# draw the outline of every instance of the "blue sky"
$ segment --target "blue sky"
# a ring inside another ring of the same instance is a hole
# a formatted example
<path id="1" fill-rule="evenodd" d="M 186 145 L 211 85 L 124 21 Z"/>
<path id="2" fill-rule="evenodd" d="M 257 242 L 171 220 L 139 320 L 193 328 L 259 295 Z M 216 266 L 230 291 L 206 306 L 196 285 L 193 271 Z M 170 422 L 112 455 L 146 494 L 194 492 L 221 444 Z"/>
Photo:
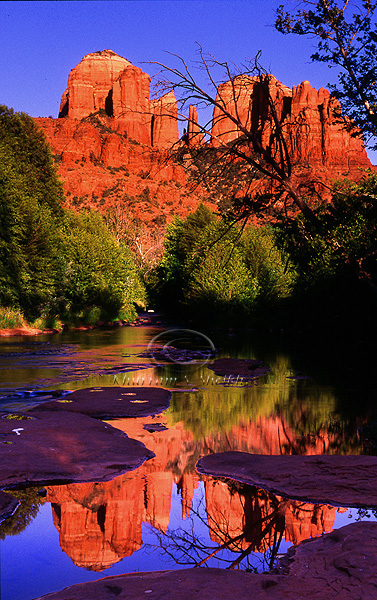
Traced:
<path id="1" fill-rule="evenodd" d="M 0 58 L 1 87 L 0 102 L 32 116 L 57 116 L 61 97 L 66 87 L 69 73 L 85 54 L 105 49 L 111 49 L 152 75 L 156 68 L 147 61 L 158 61 L 170 65 L 174 62 L 167 52 L 177 53 L 190 63 L 196 61 L 197 43 L 219 60 L 225 60 L 239 64 L 262 50 L 262 65 L 287 86 L 296 85 L 307 78 L 315 88 L 325 86 L 337 76 L 326 65 L 311 63 L 310 56 L 314 49 L 314 43 L 311 39 L 280 35 L 273 27 L 275 9 L 283 0 L 154 0 L 90 1 L 0 2 L 0 21 L 1 31 Z"/>

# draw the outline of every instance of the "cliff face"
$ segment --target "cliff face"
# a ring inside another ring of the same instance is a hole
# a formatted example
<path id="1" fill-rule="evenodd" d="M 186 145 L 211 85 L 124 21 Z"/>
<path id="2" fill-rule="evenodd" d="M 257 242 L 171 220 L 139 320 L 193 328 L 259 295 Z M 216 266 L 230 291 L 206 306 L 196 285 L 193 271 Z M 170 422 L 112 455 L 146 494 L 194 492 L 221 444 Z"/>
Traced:
<path id="1" fill-rule="evenodd" d="M 199 195 L 188 190 L 186 173 L 183 168 L 169 159 L 167 150 L 178 142 L 177 106 L 173 91 L 158 99 L 150 100 L 150 76 L 110 50 L 87 54 L 71 72 L 68 79 L 68 87 L 62 96 L 59 119 L 37 119 L 51 146 L 66 192 L 68 205 L 78 208 L 94 208 L 104 211 L 115 205 L 132 216 L 144 221 L 162 225 L 174 214 L 183 216 L 196 208 L 200 199 Z"/>
<path id="2" fill-rule="evenodd" d="M 101 110 L 105 110 L 108 114 L 112 113 L 111 107 L 112 103 L 112 86 L 119 76 L 127 67 L 132 66 L 130 62 L 110 50 L 105 50 L 101 52 L 97 52 L 84 56 L 80 63 L 71 71 L 68 80 L 68 88 L 64 93 L 61 100 L 59 117 L 69 116 L 73 118 L 80 119 L 94 112 Z"/>
<path id="3" fill-rule="evenodd" d="M 94 113 L 101 111 L 116 121 L 117 129 L 139 143 L 158 148 L 170 147 L 178 141 L 178 130 L 176 101 L 173 92 L 168 94 L 157 100 L 149 100 L 151 78 L 139 68 L 134 66 L 128 61 L 110 50 L 106 50 L 86 55 L 81 61 L 71 72 L 68 79 L 68 87 L 62 96 L 59 117 L 71 117 L 80 120 Z"/>
<path id="4" fill-rule="evenodd" d="M 174 215 L 185 216 L 206 197 L 201 189 L 190 187 L 186 170 L 170 158 L 169 149 L 185 144 L 189 147 L 197 147 L 205 143 L 198 121 L 197 107 L 191 106 L 185 136 L 179 141 L 176 100 L 173 91 L 157 99 L 150 99 L 150 76 L 110 50 L 87 54 L 70 73 L 67 88 L 62 97 L 59 119 L 37 119 L 49 141 L 63 181 L 69 205 L 78 208 L 95 208 L 104 212 L 114 206 L 147 223 L 163 224 Z M 314 90 L 307 80 L 291 90 L 271 76 L 270 83 L 270 95 L 274 102 L 297 177 L 303 180 L 310 178 L 327 183 L 336 178 L 347 176 L 354 180 L 360 178 L 360 168 L 371 167 L 361 140 L 350 136 L 337 121 L 333 110 L 339 106 L 326 89 Z M 218 96 L 232 115 L 237 114 L 246 127 L 254 126 L 260 129 L 263 141 L 267 144 L 271 133 L 268 111 L 258 79 L 241 75 L 235 81 L 220 84 Z M 212 144 L 216 146 L 233 140 L 240 135 L 231 120 L 222 116 L 216 107 L 213 114 Z"/>
<path id="5" fill-rule="evenodd" d="M 129 138 L 123 124 L 108 117 L 98 115 L 81 120 L 68 118 L 62 119 L 38 119 L 52 148 L 65 189 L 68 205 L 75 208 L 95 208 L 103 211 L 116 206 L 147 222 L 157 222 L 164 223 L 172 214 L 185 215 L 196 208 L 199 201 L 199 195 L 188 191 L 186 171 L 179 165 L 168 159 L 165 151 L 155 149 Z"/>
<path id="6" fill-rule="evenodd" d="M 326 89 L 322 88 L 318 91 L 311 87 L 310 82 L 306 81 L 290 89 L 270 75 L 269 88 L 270 96 L 274 104 L 288 149 L 292 164 L 301 167 L 309 167 L 318 176 L 329 180 L 345 176 L 356 179 L 360 177 L 360 168 L 367 168 L 371 166 L 361 138 L 352 137 L 343 127 L 336 115 L 340 108 L 339 104 Z M 243 126 L 247 128 L 254 127 L 260 130 L 263 142 L 266 146 L 272 133 L 266 100 L 258 77 L 240 76 L 235 81 L 223 83 L 219 86 L 217 100 L 224 102 L 231 115 L 238 116 Z M 212 132 L 214 146 L 237 139 L 242 133 L 235 126 L 231 119 L 224 117 L 220 109 L 215 106 Z"/>

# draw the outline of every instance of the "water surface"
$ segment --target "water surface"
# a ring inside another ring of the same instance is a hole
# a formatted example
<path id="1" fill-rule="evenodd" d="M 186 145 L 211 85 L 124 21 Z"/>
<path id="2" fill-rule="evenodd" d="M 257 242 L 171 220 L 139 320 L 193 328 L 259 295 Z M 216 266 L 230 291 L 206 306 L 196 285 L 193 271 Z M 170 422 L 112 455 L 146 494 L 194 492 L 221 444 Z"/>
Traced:
<path id="1" fill-rule="evenodd" d="M 197 564 L 264 571 L 272 567 L 289 546 L 358 519 L 376 519 L 373 511 L 289 501 L 249 486 L 199 476 L 195 470 L 196 461 L 205 454 L 228 450 L 239 450 L 264 454 L 376 453 L 373 438 L 368 432 L 376 417 L 372 399 L 361 385 L 354 389 L 346 379 L 343 386 L 333 382 L 319 360 L 314 363 L 277 343 L 273 338 L 260 340 L 250 333 L 242 339 L 230 335 L 214 340 L 220 355 L 262 360 L 271 369 L 267 374 L 249 383 L 215 376 L 208 363 L 195 363 L 162 365 L 151 356 L 143 357 L 149 343 L 162 330 L 154 327 L 129 327 L 108 331 L 70 332 L 60 335 L 0 340 L 0 401 L 3 412 L 26 409 L 51 398 L 52 394 L 90 386 L 137 385 L 157 385 L 174 390 L 170 408 L 159 416 L 111 421 L 112 425 L 143 442 L 156 456 L 138 469 L 108 482 L 47 486 L 43 497 L 38 488 L 20 491 L 21 509 L 1 525 L 1 600 L 28 600 L 73 584 L 125 572 L 179 568 Z M 159 431 L 152 431 L 156 424 L 162 425 Z"/>

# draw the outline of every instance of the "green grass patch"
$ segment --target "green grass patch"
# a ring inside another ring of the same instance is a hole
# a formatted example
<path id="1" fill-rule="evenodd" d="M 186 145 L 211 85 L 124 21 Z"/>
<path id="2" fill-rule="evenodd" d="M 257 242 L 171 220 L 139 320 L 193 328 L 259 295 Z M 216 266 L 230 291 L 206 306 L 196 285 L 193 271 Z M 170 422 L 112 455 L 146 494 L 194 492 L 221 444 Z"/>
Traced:
<path id="1" fill-rule="evenodd" d="M 14 413 L 11 413 L 3 417 L 4 419 L 11 420 L 32 420 L 34 417 L 23 415 L 18 414 Z"/>
<path id="2" fill-rule="evenodd" d="M 14 309 L 6 307 L 0 307 L 0 329 L 12 329 L 26 327 L 27 325 L 24 316 L 21 311 Z"/>

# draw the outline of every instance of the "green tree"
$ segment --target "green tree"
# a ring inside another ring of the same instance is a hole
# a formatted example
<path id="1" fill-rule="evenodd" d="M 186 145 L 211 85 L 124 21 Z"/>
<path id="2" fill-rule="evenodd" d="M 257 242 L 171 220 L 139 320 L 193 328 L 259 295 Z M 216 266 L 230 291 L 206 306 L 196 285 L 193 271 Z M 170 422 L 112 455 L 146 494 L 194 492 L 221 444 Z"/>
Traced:
<path id="1" fill-rule="evenodd" d="M 0 304 L 21 308 L 30 317 L 36 317 L 42 306 L 49 305 L 54 295 L 55 285 L 60 276 L 60 261 L 56 251 L 56 237 L 57 223 L 63 212 L 61 205 L 63 194 L 51 157 L 51 153 L 42 133 L 32 119 L 23 113 L 14 113 L 12 109 L 1 106 L 0 111 Z"/>
<path id="2" fill-rule="evenodd" d="M 62 202 L 64 198 L 62 185 L 58 178 L 51 156 L 51 152 L 42 132 L 31 117 L 0 105 L 0 305 L 17 309 L 23 312 L 30 321 L 44 315 L 60 316 L 66 319 L 77 318 L 111 320 L 119 316 L 128 319 L 136 317 L 135 304 L 145 302 L 145 292 L 137 272 L 131 252 L 112 235 L 101 216 L 92 212 L 80 214 L 64 209 Z"/>
<path id="3" fill-rule="evenodd" d="M 344 330 L 357 336 L 374 335 L 376 324 L 375 313 L 377 281 L 377 177 L 375 173 L 366 173 L 360 182 L 356 183 L 347 181 L 338 182 L 334 187 L 331 204 L 316 209 L 317 225 L 308 231 L 301 217 L 281 223 L 278 237 L 282 246 L 289 255 L 296 267 L 298 274 L 295 293 L 299 306 L 305 306 L 305 311 L 300 310 L 305 320 L 308 314 L 315 328 L 320 324 L 321 328 Z M 345 257 L 365 273 L 368 282 L 359 279 L 355 268 L 350 269 Z M 330 238 L 333 242 L 329 245 L 325 238 Z"/>
<path id="4" fill-rule="evenodd" d="M 304 0 L 296 3 L 297 9 L 286 11 L 284 5 L 279 6 L 275 23 L 276 29 L 284 34 L 308 35 L 317 39 L 317 51 L 311 55 L 312 60 L 327 63 L 329 67 L 336 67 L 340 69 L 338 76 L 339 85 L 329 84 L 329 86 L 335 96 L 340 100 L 343 110 L 351 120 L 346 119 L 346 126 L 357 134 L 356 126 L 371 141 L 371 147 L 377 148 L 377 36 L 375 12 L 377 7 L 377 2 L 370 0 L 357 0 L 351 4 L 350 0 Z"/>
<path id="5" fill-rule="evenodd" d="M 162 261 L 155 273 L 155 279 L 150 282 L 161 305 L 171 310 L 179 308 L 186 314 L 198 318 L 237 320 L 251 314 L 270 303 L 274 303 L 290 294 L 294 280 L 294 274 L 286 257 L 276 246 L 272 229 L 266 228 L 247 227 L 244 231 L 230 222 L 217 216 L 208 208 L 201 206 L 184 220 L 178 218 L 169 226 L 165 240 L 165 253 Z"/>
<path id="6" fill-rule="evenodd" d="M 61 251 L 65 264 L 65 271 L 61 289 L 62 295 L 67 301 L 67 311 L 79 318 L 98 320 L 112 320 L 122 315 L 134 318 L 136 314 L 134 303 L 142 304 L 145 299 L 143 287 L 137 274 L 131 254 L 126 247 L 119 245 L 100 214 L 93 211 L 78 213 L 70 211 L 66 213 L 60 241 Z"/>

